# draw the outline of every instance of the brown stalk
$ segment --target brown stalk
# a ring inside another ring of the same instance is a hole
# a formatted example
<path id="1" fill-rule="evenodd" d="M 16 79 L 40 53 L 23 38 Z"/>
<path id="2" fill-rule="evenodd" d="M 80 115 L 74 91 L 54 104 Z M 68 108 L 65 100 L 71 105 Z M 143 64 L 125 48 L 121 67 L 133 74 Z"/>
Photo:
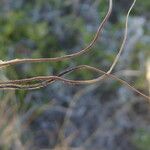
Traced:
<path id="1" fill-rule="evenodd" d="M 125 31 L 122 43 L 118 53 L 115 58 L 111 66 L 107 72 L 101 70 L 90 66 L 85 65 L 81 65 L 64 71 L 58 75 L 56 76 L 40 76 L 24 79 L 16 80 L 12 80 L 1 82 L 0 83 L 0 89 L 28 89 L 26 90 L 36 89 L 47 86 L 50 84 L 51 84 L 56 81 L 63 81 L 64 83 L 73 84 L 93 84 L 101 81 L 105 79 L 110 78 L 114 79 L 125 85 L 129 88 L 145 98 L 145 99 L 150 100 L 150 97 L 142 93 L 133 87 L 125 81 L 119 78 L 112 74 L 111 73 L 118 61 L 125 45 L 127 37 L 128 27 L 128 19 L 131 11 L 136 1 L 137 0 L 134 0 L 131 6 L 128 11 L 126 18 L 125 27 Z M 17 64 L 26 63 L 45 62 L 55 62 L 62 61 L 66 60 L 71 59 L 80 55 L 84 54 L 90 50 L 95 44 L 104 26 L 108 20 L 111 14 L 112 10 L 112 0 L 109 0 L 109 8 L 107 13 L 104 19 L 100 25 L 93 39 L 89 45 L 85 48 L 76 53 L 71 54 L 59 57 L 51 58 L 43 58 L 31 59 L 33 58 L 25 59 L 16 59 L 8 61 L 4 61 L 0 62 L 0 68 L 10 66 Z M 89 80 L 71 80 L 61 77 L 62 76 L 76 70 L 83 70 L 81 69 L 86 69 L 103 74 L 97 78 Z"/>
<path id="2" fill-rule="evenodd" d="M 110 16 L 112 11 L 112 0 L 109 0 L 109 8 L 107 13 L 105 17 L 99 27 L 93 39 L 89 45 L 83 49 L 76 53 L 71 54 L 59 57 L 51 58 L 40 58 L 34 59 L 30 58 L 22 59 L 16 59 L 8 61 L 1 61 L 0 64 L 0 68 L 5 67 L 3 66 L 8 66 L 17 64 L 26 63 L 30 63 L 45 62 L 56 62 L 66 60 L 73 58 L 74 58 L 83 54 L 84 54 L 90 50 L 90 48 L 92 48 L 95 44 L 99 36 L 102 31 L 103 28 Z"/>
<path id="3" fill-rule="evenodd" d="M 97 78 L 89 80 L 71 80 L 60 77 L 60 74 L 59 76 L 40 76 L 32 78 L 24 79 L 20 80 L 16 80 L 4 82 L 4 83 L 6 86 L 11 88 L 11 86 L 13 87 L 25 89 L 35 89 L 46 86 L 50 84 L 55 81 L 60 81 L 64 82 L 68 84 L 93 84 L 101 81 L 108 78 L 111 78 L 118 81 L 119 82 L 123 84 L 140 95 L 149 100 L 150 100 L 150 97 L 148 96 L 147 96 L 136 89 L 125 81 L 119 78 L 112 74 L 109 74 L 97 68 L 85 65 L 81 65 L 76 67 L 75 67 L 68 70 L 64 71 L 61 75 L 64 75 L 69 73 L 73 71 L 79 70 L 86 69 L 103 74 L 103 75 Z M 42 82 L 38 84 L 22 85 L 16 83 L 21 83 L 32 82 L 35 81 Z M 4 85 L 0 83 L 0 88 Z"/>

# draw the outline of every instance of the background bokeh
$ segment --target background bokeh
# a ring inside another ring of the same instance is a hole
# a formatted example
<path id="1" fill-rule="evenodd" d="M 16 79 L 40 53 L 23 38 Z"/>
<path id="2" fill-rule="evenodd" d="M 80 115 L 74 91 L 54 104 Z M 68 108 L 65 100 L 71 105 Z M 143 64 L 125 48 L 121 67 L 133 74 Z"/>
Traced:
<path id="1" fill-rule="evenodd" d="M 0 149 L 5 150 L 9 149 L 16 150 L 45 149 L 70 150 L 128 150 L 149 150 L 150 144 L 150 112 L 149 103 L 143 98 L 114 80 L 108 79 L 106 81 L 92 85 L 84 86 L 67 85 L 60 82 L 56 82 L 47 87 L 38 90 L 26 91 L 0 90 Z M 61 56 L 76 52 L 90 43 L 100 23 L 106 14 L 108 7 L 108 0 L 12 0 L 0 0 L 0 60 L 8 60 L 18 58 L 28 58 L 51 57 Z M 54 75 L 69 67 L 85 64 L 97 67 L 107 71 L 114 59 L 122 42 L 124 30 L 126 14 L 133 0 L 114 0 L 113 12 L 98 41 L 94 48 L 86 54 L 72 60 L 55 63 L 22 64 L 0 69 L 0 80 L 4 81 L 8 79 L 18 79 L 42 75 Z M 129 24 L 128 37 L 124 51 L 114 71 L 118 76 L 126 81 L 145 94 L 149 94 L 150 79 L 148 69 L 150 65 L 149 61 L 150 57 L 150 0 L 137 0 L 136 4 L 129 18 Z M 79 71 L 68 76 L 68 78 L 75 79 L 90 79 L 95 77 L 96 75 L 90 72 L 84 71 Z"/>

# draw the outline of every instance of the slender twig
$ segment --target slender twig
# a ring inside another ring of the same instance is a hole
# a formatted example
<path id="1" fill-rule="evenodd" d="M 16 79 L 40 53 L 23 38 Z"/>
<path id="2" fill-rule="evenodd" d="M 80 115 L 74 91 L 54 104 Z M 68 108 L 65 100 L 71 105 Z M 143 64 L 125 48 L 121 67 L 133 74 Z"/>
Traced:
<path id="1" fill-rule="evenodd" d="M 60 77 L 61 76 L 40 76 L 26 79 L 18 80 L 6 81 L 2 83 L 0 83 L 0 88 L 5 88 L 3 87 L 5 84 L 6 88 L 13 88 L 20 89 L 20 88 L 24 89 L 28 88 L 32 89 L 36 89 L 41 87 L 46 86 L 50 84 L 55 81 L 62 81 L 69 84 L 93 84 L 101 81 L 108 78 L 109 77 L 118 81 L 126 86 L 140 95 L 149 100 L 150 100 L 150 97 L 142 93 L 133 87 L 125 81 L 119 78 L 112 74 L 108 74 L 100 69 L 85 65 L 81 65 L 74 68 L 72 68 L 62 73 L 65 74 L 69 73 L 73 71 L 86 69 L 97 72 L 103 74 L 103 75 L 97 78 L 89 80 L 72 80 Z M 27 82 L 32 82 L 35 81 L 44 81 L 40 84 L 22 85 L 16 83 L 20 83 L 20 82 L 25 84 Z"/>
<path id="2" fill-rule="evenodd" d="M 134 0 L 130 8 L 129 7 L 129 11 L 127 13 L 125 25 L 125 31 L 123 41 L 122 43 L 119 51 L 115 58 L 115 59 L 110 68 L 108 72 L 109 73 L 111 73 L 118 61 L 124 48 L 127 38 L 128 30 L 128 22 L 130 13 L 133 8 L 135 4 L 136 0 Z"/>
<path id="3" fill-rule="evenodd" d="M 128 21 L 130 13 L 136 1 L 137 0 L 134 0 L 127 14 L 126 18 L 125 27 L 125 31 L 123 41 L 120 48 L 118 53 L 115 58 L 115 59 L 112 64 L 108 71 L 106 72 L 100 69 L 85 65 L 81 65 L 64 71 L 58 75 L 56 76 L 40 76 L 24 79 L 16 80 L 12 80 L 1 82 L 0 83 L 0 89 L 26 89 L 30 90 L 32 89 L 36 89 L 47 86 L 50 84 L 51 84 L 56 81 L 63 81 L 64 83 L 73 84 L 93 84 L 101 81 L 105 79 L 110 78 L 114 79 L 125 85 L 129 88 L 145 98 L 146 99 L 150 100 L 150 97 L 142 93 L 133 87 L 125 81 L 119 78 L 112 74 L 111 73 L 114 68 L 120 57 L 126 42 L 128 30 Z M 112 0 L 109 0 L 109 8 L 107 13 L 104 19 L 98 29 L 92 41 L 87 47 L 76 53 L 71 54 L 60 57 L 52 58 L 48 58 L 28 59 L 17 59 L 4 62 L 0 62 L 0 68 L 5 66 L 5 67 L 17 64 L 24 63 L 46 62 L 57 61 L 62 61 L 66 59 L 70 59 L 76 57 L 89 51 L 95 44 L 103 28 L 110 16 L 112 9 Z M 84 70 L 82 69 L 87 69 L 93 71 L 104 74 L 96 78 L 87 80 L 72 80 L 61 77 L 62 76 L 67 74 L 73 71 L 80 70 Z"/>
<path id="4" fill-rule="evenodd" d="M 24 63 L 30 63 L 45 62 L 56 62 L 70 59 L 81 55 L 84 54 L 90 50 L 95 44 L 99 36 L 103 29 L 103 28 L 110 16 L 112 11 L 112 0 L 109 0 L 109 8 L 107 13 L 105 17 L 99 27 L 93 39 L 89 45 L 83 49 L 78 52 L 71 54 L 59 57 L 51 58 L 38 58 L 34 59 L 30 58 L 22 59 L 16 59 L 8 61 L 0 61 L 0 68 L 12 65 Z"/>

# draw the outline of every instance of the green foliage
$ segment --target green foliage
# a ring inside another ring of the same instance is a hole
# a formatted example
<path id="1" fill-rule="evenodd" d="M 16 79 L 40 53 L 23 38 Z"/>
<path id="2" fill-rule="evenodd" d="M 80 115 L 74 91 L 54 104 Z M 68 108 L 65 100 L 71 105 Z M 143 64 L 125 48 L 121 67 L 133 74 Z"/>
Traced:
<path id="1" fill-rule="evenodd" d="M 144 129 L 139 129 L 141 130 L 138 130 L 133 139 L 134 144 L 136 145 L 138 150 L 149 150 L 150 144 L 150 132 L 145 131 Z"/>
<path id="2" fill-rule="evenodd" d="M 150 6 L 150 1 L 148 0 L 143 0 L 145 1 L 139 0 L 138 0 L 136 4 L 136 8 L 135 9 L 136 13 L 140 15 L 143 14 L 148 15 L 149 14 Z"/>

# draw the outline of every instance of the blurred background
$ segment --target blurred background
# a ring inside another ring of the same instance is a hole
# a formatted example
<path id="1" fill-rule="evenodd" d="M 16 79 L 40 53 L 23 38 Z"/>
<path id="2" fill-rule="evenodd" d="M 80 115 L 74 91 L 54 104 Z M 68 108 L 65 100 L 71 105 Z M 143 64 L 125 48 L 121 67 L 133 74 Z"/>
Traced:
<path id="1" fill-rule="evenodd" d="M 60 82 L 56 82 L 42 89 L 29 91 L 10 90 L 0 91 L 0 150 L 39 150 L 43 149 L 68 150 L 150 150 L 150 104 L 142 97 L 116 81 L 109 79 L 100 83 L 86 86 L 81 86 L 67 85 Z M 76 52 L 90 43 L 100 23 L 106 14 L 108 7 L 108 0 L 12 0 L 0 0 L 0 60 L 8 60 L 18 58 L 28 58 L 51 57 L 61 56 Z M 94 48 L 88 53 L 72 60 L 55 63 L 22 64 L 0 69 L 0 80 L 4 81 L 8 79 L 18 79 L 42 75 L 54 75 L 69 67 L 85 64 L 97 67 L 107 71 L 111 65 L 118 51 L 122 41 L 124 30 L 126 14 L 133 0 L 114 0 L 113 12 L 98 41 Z M 129 19 L 129 24 L 128 39 L 120 60 L 114 70 L 117 76 L 123 79 L 145 94 L 149 95 L 150 77 L 150 0 L 137 0 L 136 4 Z M 75 73 L 70 74 L 68 78 L 75 79 L 91 79 L 98 75 L 85 71 L 80 71 Z"/>

